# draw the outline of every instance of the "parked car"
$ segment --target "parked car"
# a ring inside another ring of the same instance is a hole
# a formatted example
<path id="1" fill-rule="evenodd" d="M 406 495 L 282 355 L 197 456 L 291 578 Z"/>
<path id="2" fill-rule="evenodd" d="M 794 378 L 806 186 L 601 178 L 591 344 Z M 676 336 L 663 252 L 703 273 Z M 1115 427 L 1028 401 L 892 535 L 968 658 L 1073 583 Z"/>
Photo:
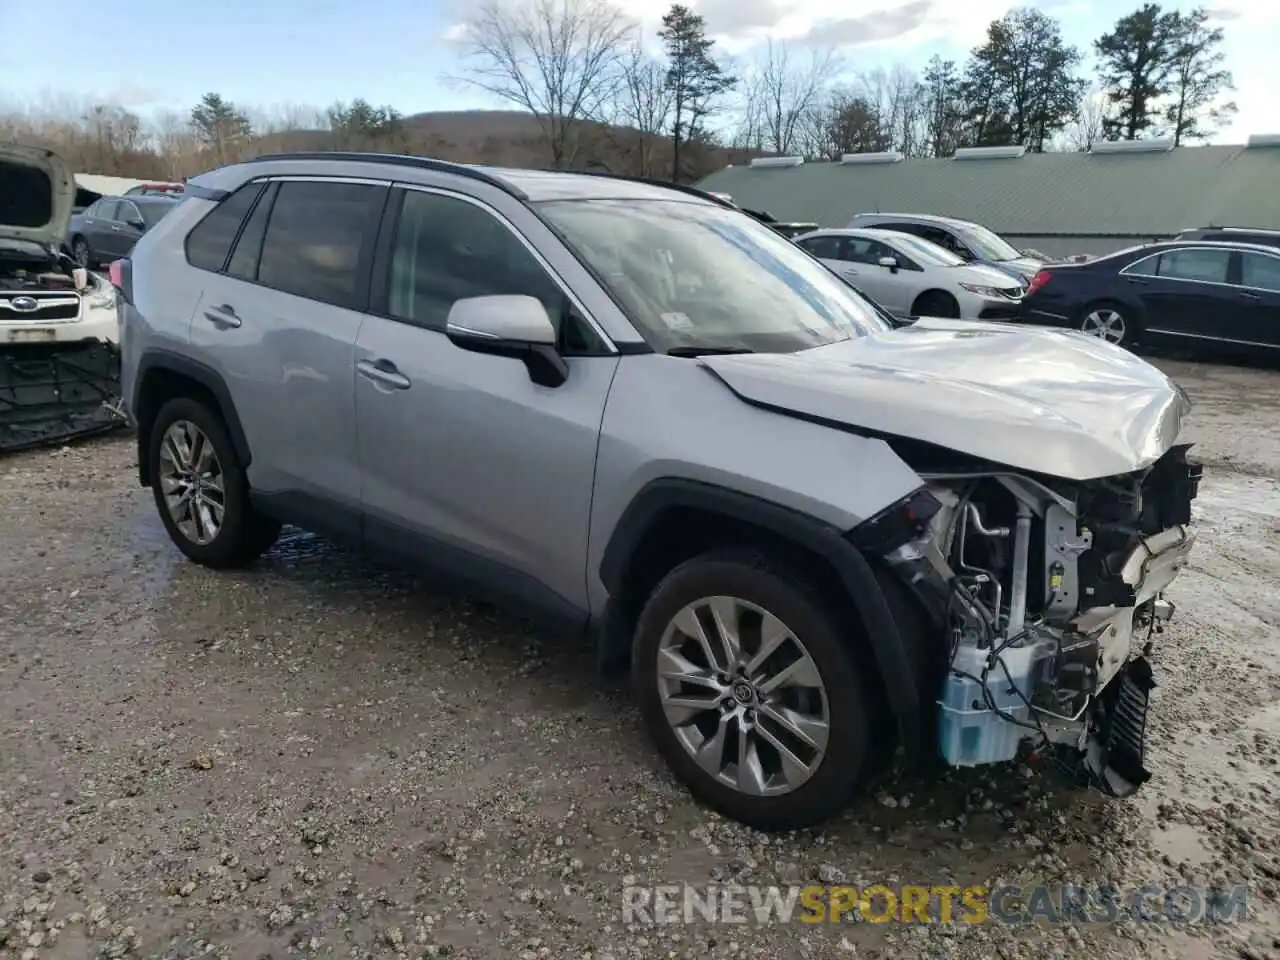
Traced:
<path id="1" fill-rule="evenodd" d="M 1205 241 L 1169 241 L 1138 246 L 1083 263 L 1046 266 L 1034 277 L 1021 306 L 1022 318 L 1035 323 L 1072 327 L 1114 343 L 1128 345 L 1140 340 L 1184 346 L 1213 343 L 1224 348 L 1280 350 L 1280 249 L 1259 245 Z"/>
<path id="2" fill-rule="evenodd" d="M 121 418 L 109 408 L 119 394 L 119 359 L 114 346 L 118 332 L 115 292 L 105 276 L 76 270 L 74 263 L 58 250 L 73 208 L 76 187 L 67 165 L 56 153 L 32 147 L 0 143 L 0 286 L 0 451 L 11 451 L 123 424 Z"/>
<path id="3" fill-rule="evenodd" d="M 92 268 L 104 262 L 127 256 L 137 240 L 163 218 L 178 202 L 171 196 L 102 197 L 82 212 L 71 217 L 67 233 L 67 245 L 75 261 L 83 267 Z"/>
<path id="4" fill-rule="evenodd" d="M 995 267 L 1027 283 L 1043 263 L 1025 255 L 989 229 L 977 223 L 945 217 L 919 214 L 862 213 L 854 216 L 848 225 L 851 228 L 875 228 L 892 230 L 913 234 L 941 246 L 969 262 Z"/>
<path id="5" fill-rule="evenodd" d="M 1146 361 L 1100 341 L 1011 325 L 925 318 L 895 330 L 822 264 L 755 218 L 699 191 L 600 176 L 468 166 L 421 158 L 315 152 L 264 157 L 206 172 L 119 268 L 125 389 L 138 440 L 139 473 L 173 542 L 192 561 L 214 568 L 243 567 L 271 546 L 285 521 L 430 571 L 555 623 L 565 637 L 591 635 L 604 669 L 630 667 L 641 711 L 659 752 L 693 793 L 730 817 L 767 829 L 815 823 L 839 809 L 901 750 L 963 766 L 1015 759 L 1021 749 L 1055 756 L 1113 796 L 1130 795 L 1146 778 L 1141 743 L 1151 668 L 1139 649 L 1172 608 L 1159 598 L 1191 551 L 1190 505 L 1200 474 L 1175 440 L 1189 403 L 1176 385 Z"/>
<path id="6" fill-rule="evenodd" d="M 994 268 L 968 262 L 945 249 L 912 234 L 880 229 L 832 229 L 812 231 L 794 241 L 896 315 L 998 319 L 1016 317 L 1024 287 L 1007 273 Z"/>
<path id="7" fill-rule="evenodd" d="M 1245 243 L 1274 247 L 1280 247 L 1280 230 L 1255 228 L 1211 226 L 1202 228 L 1183 230 L 1173 239 L 1185 241 L 1215 241 Z"/>
<path id="8" fill-rule="evenodd" d="M 184 185 L 180 183 L 160 182 L 162 183 L 145 183 L 134 186 L 125 192 L 125 196 L 167 196 L 179 198 L 183 195 Z"/>

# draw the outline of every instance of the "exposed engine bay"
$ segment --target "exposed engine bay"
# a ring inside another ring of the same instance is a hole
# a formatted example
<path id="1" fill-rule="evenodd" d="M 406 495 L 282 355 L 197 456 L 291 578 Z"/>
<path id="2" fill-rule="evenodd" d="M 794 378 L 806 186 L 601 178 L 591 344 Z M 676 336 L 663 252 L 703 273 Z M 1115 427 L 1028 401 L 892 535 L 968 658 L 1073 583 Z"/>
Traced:
<path id="1" fill-rule="evenodd" d="M 126 424 L 120 410 L 120 357 L 116 346 L 117 328 L 115 292 L 105 277 L 78 269 L 66 256 L 52 255 L 48 258 L 0 256 L 0 453 L 69 440 L 74 437 L 115 429 Z"/>
<path id="2" fill-rule="evenodd" d="M 1000 472 L 922 474 L 927 484 L 919 537 L 888 557 L 947 631 L 948 667 L 937 702 L 939 751 L 946 762 L 960 767 L 1053 755 L 1075 776 L 1114 796 L 1129 796 L 1151 776 L 1143 764 L 1145 714 L 1154 680 L 1149 660 L 1154 635 L 1174 611 L 1162 593 L 1186 563 L 1195 538 L 1189 522 L 1202 471 L 1183 445 L 1172 448 L 1145 471 L 1100 480 L 1072 482 Z"/>

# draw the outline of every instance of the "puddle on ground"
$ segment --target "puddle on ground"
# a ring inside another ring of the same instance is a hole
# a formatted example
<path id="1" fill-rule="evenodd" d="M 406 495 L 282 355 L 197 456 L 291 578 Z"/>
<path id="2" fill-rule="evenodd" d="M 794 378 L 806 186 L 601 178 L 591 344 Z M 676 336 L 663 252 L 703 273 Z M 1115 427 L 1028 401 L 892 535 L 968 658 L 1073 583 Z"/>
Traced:
<path id="1" fill-rule="evenodd" d="M 1152 844 L 1157 852 L 1166 856 L 1174 863 L 1186 863 L 1192 866 L 1205 866 L 1215 858 L 1204 842 L 1204 835 L 1192 825 L 1177 823 L 1166 823 L 1152 830 Z"/>

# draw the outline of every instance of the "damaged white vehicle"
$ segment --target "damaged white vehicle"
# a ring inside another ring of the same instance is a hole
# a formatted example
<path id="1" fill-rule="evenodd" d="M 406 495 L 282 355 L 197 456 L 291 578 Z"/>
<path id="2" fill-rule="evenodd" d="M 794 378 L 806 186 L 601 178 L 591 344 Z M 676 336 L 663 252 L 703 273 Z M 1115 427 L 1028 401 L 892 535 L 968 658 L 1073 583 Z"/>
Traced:
<path id="1" fill-rule="evenodd" d="M 120 426 L 118 328 L 115 290 L 106 277 L 79 269 L 60 250 L 75 199 L 75 179 L 60 156 L 42 148 L 0 143 L 0 452 L 7 452 Z"/>
<path id="2" fill-rule="evenodd" d="M 1082 782 L 1123 797 L 1147 780 L 1142 738 L 1152 676 L 1146 648 L 1172 607 L 1162 596 L 1192 550 L 1191 507 L 1201 473 L 1177 442 L 1188 399 L 1161 371 L 1116 346 L 1074 332 L 926 318 L 899 330 L 819 261 L 758 220 L 701 191 L 604 176 L 469 167 L 427 159 L 355 154 L 265 156 L 194 178 L 183 203 L 140 240 L 120 278 L 124 392 L 138 432 L 139 472 L 173 541 L 191 560 L 217 569 L 252 563 L 288 522 L 431 571 L 556 622 L 562 636 L 593 630 L 603 666 L 629 668 L 650 735 L 674 772 L 695 794 L 733 818 L 762 827 L 796 827 L 830 816 L 901 752 L 966 767 L 1052 753 Z"/>

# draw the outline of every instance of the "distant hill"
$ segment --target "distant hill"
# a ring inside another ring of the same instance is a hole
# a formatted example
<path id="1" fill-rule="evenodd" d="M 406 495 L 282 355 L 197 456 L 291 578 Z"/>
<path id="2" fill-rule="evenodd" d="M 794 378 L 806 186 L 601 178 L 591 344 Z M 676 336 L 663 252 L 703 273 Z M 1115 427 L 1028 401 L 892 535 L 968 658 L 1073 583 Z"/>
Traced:
<path id="1" fill-rule="evenodd" d="M 369 149 L 408 153 L 452 161 L 503 166 L 543 168 L 552 166 L 552 154 L 536 119 L 522 112 L 495 110 L 424 112 L 403 118 L 399 137 L 381 138 L 352 137 L 340 131 L 296 130 L 258 136 L 248 154 L 300 150 Z M 670 177 L 672 156 L 669 138 L 647 136 L 634 129 L 591 122 L 581 125 L 579 148 L 571 165 L 575 169 L 596 169 L 620 174 Z M 741 162 L 754 154 L 709 144 L 693 143 L 682 148 L 682 180 L 693 181 L 730 163 Z"/>

